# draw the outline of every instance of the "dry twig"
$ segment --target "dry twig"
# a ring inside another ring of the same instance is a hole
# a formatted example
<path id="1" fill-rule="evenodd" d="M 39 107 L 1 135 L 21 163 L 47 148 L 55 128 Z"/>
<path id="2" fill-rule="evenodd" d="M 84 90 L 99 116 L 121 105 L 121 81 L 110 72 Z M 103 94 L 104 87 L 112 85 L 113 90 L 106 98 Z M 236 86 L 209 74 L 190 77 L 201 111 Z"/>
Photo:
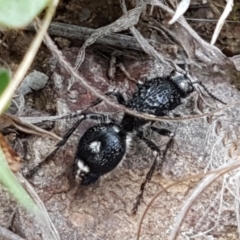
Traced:
<path id="1" fill-rule="evenodd" d="M 87 40 L 95 31 L 95 29 L 63 23 L 57 22 L 52 22 L 48 30 L 49 35 L 52 36 L 56 36 L 79 41 L 81 42 Z M 108 35 L 101 36 L 101 38 L 97 38 L 95 41 L 96 44 L 99 44 L 103 46 L 110 46 L 118 48 L 133 50 L 143 52 L 143 50 L 137 41 L 134 37 L 122 34 L 116 33 L 111 33 Z M 153 40 L 149 39 L 147 39 L 148 42 L 155 47 L 156 47 L 161 50 L 161 45 L 157 42 Z M 30 27 L 29 30 L 33 30 L 33 27 Z"/>
<path id="2" fill-rule="evenodd" d="M 227 4 L 226 5 L 223 13 L 218 21 L 218 22 L 213 35 L 211 41 L 211 45 L 214 45 L 222 28 L 225 21 L 229 14 L 232 10 L 234 3 L 233 5 L 233 0 L 227 0 Z"/>
<path id="3" fill-rule="evenodd" d="M 58 232 L 49 216 L 49 215 L 44 205 L 44 204 L 34 189 L 29 183 L 20 173 L 16 173 L 16 175 L 19 181 L 24 187 L 26 191 L 27 191 L 34 201 L 40 210 L 42 210 L 40 215 L 38 216 L 36 216 L 39 223 L 45 235 L 49 236 L 48 237 L 47 239 L 51 239 L 60 240 L 60 237 Z"/>

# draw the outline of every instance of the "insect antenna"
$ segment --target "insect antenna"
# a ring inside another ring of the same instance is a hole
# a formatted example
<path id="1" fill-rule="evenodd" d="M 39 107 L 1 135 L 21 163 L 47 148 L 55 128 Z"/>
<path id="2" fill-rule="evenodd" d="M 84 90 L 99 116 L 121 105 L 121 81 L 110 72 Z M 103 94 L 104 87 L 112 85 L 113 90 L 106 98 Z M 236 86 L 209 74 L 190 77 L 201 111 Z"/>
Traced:
<path id="1" fill-rule="evenodd" d="M 205 85 L 200 81 L 196 81 L 198 82 L 193 82 L 193 84 L 199 84 L 206 92 L 211 98 L 225 105 L 227 104 L 225 102 L 221 100 L 209 91 Z"/>

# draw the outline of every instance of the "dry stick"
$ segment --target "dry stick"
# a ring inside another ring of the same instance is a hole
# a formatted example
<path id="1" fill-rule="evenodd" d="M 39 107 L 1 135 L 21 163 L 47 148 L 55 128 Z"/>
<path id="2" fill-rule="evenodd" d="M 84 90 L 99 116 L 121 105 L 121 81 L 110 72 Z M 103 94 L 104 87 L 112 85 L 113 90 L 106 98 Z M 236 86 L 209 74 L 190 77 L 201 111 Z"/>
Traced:
<path id="1" fill-rule="evenodd" d="M 23 59 L 16 72 L 13 79 L 0 98 L 0 114 L 2 113 L 5 107 L 11 99 L 13 96 L 16 90 L 22 81 L 25 75 L 32 63 L 43 40 L 44 36 L 44 35 L 47 31 L 47 29 L 55 12 L 55 10 L 58 4 L 58 0 L 51 0 L 50 3 L 49 7 L 47 8 L 46 13 L 44 17 L 43 24 L 40 30 L 37 35 L 34 39 L 29 48 Z"/>
<path id="2" fill-rule="evenodd" d="M 0 237 L 3 237 L 4 240 L 26 240 L 20 237 L 20 236 L 5 228 L 1 226 L 0 227 Z"/>
<path id="3" fill-rule="evenodd" d="M 208 19 L 194 18 L 185 18 L 186 20 L 200 22 L 212 22 L 210 23 L 214 22 L 218 22 L 220 20 L 218 19 Z M 232 20 L 234 21 L 228 20 L 224 21 L 227 23 L 235 23 L 239 24 L 240 22 L 240 21 L 235 20 L 237 21 Z"/>
<path id="4" fill-rule="evenodd" d="M 49 35 L 52 36 L 56 36 L 79 41 L 81 42 L 84 41 L 90 37 L 92 33 L 94 33 L 95 29 L 94 29 L 78 26 L 62 23 L 56 22 L 52 22 L 48 30 Z M 144 51 L 141 47 L 138 42 L 134 37 L 122 34 L 114 33 L 110 34 L 100 38 L 96 39 L 95 43 L 98 44 L 105 46 L 110 46 L 119 48 L 124 49 L 134 50 L 144 52 Z M 149 42 L 148 43 L 157 48 L 161 49 L 161 45 L 157 42 L 153 40 L 149 39 L 145 39 Z M 33 30 L 33 26 L 28 29 Z"/>
<path id="5" fill-rule="evenodd" d="M 148 120 L 167 122 L 177 122 L 189 120 L 189 121 L 211 116 L 220 112 L 228 110 L 238 104 L 240 104 L 240 100 L 236 101 L 225 106 L 226 107 L 219 108 L 215 110 L 208 113 L 200 114 L 192 116 L 184 117 L 176 117 L 172 118 L 168 117 L 161 117 L 149 114 L 138 112 L 131 109 L 127 108 L 120 104 L 116 103 L 112 101 L 108 98 L 105 97 L 107 96 L 100 93 L 98 94 L 104 97 L 99 97 L 100 99 L 104 101 L 111 106 L 112 106 L 121 110 L 124 112 L 126 112 L 131 115 L 134 116 Z M 33 117 L 18 117 L 21 121 L 33 124 L 41 123 L 45 121 L 54 121 L 63 119 L 67 119 L 72 117 L 76 117 L 80 115 L 84 112 L 83 110 L 79 110 L 72 113 L 56 116 Z M 93 87 L 94 91 L 91 93 L 95 94 L 98 90 Z M 83 76 L 78 76 L 78 80 L 82 81 L 82 77 Z M 90 91 L 93 91 L 90 89 L 86 88 Z M 83 77 L 83 79 L 85 82 L 86 80 Z M 64 59 L 62 60 L 66 62 Z M 77 74 L 79 73 L 74 73 Z"/>

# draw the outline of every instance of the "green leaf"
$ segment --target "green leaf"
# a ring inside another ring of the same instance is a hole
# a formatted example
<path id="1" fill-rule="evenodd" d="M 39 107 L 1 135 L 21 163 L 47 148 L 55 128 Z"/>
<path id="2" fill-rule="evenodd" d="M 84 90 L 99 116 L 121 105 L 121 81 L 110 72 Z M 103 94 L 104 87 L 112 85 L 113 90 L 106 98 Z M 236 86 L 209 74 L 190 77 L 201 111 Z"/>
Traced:
<path id="1" fill-rule="evenodd" d="M 5 159 L 2 149 L 0 147 L 0 181 L 9 191 L 20 204 L 32 213 L 38 213 L 38 209 L 36 205 L 32 199 L 29 195 L 17 180 L 10 169 Z"/>
<path id="2" fill-rule="evenodd" d="M 0 69 L 0 97 L 4 91 L 9 84 L 10 82 L 10 77 L 9 72 L 5 69 Z M 10 103 L 8 103 L 5 108 L 4 110 L 5 112 L 10 105 Z"/>
<path id="3" fill-rule="evenodd" d="M 0 69 L 0 97 L 10 82 L 10 77 L 8 71 L 5 69 Z"/>
<path id="4" fill-rule="evenodd" d="M 6 26 L 12 28 L 21 28 L 27 25 L 45 8 L 48 4 L 50 0 L 0 0 L 0 25 Z"/>

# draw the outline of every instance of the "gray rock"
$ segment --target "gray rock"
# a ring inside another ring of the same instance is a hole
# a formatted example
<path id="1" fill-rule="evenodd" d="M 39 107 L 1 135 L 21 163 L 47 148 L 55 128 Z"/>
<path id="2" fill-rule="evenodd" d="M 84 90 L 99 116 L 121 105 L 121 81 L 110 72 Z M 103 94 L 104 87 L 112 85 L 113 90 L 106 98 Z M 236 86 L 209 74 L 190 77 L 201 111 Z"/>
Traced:
<path id="1" fill-rule="evenodd" d="M 46 74 L 43 73 L 36 70 L 34 70 L 34 71 L 27 75 L 22 83 L 19 88 L 17 92 L 20 95 L 25 95 L 29 93 L 33 90 L 37 91 L 45 87 L 46 84 L 49 78 Z"/>

